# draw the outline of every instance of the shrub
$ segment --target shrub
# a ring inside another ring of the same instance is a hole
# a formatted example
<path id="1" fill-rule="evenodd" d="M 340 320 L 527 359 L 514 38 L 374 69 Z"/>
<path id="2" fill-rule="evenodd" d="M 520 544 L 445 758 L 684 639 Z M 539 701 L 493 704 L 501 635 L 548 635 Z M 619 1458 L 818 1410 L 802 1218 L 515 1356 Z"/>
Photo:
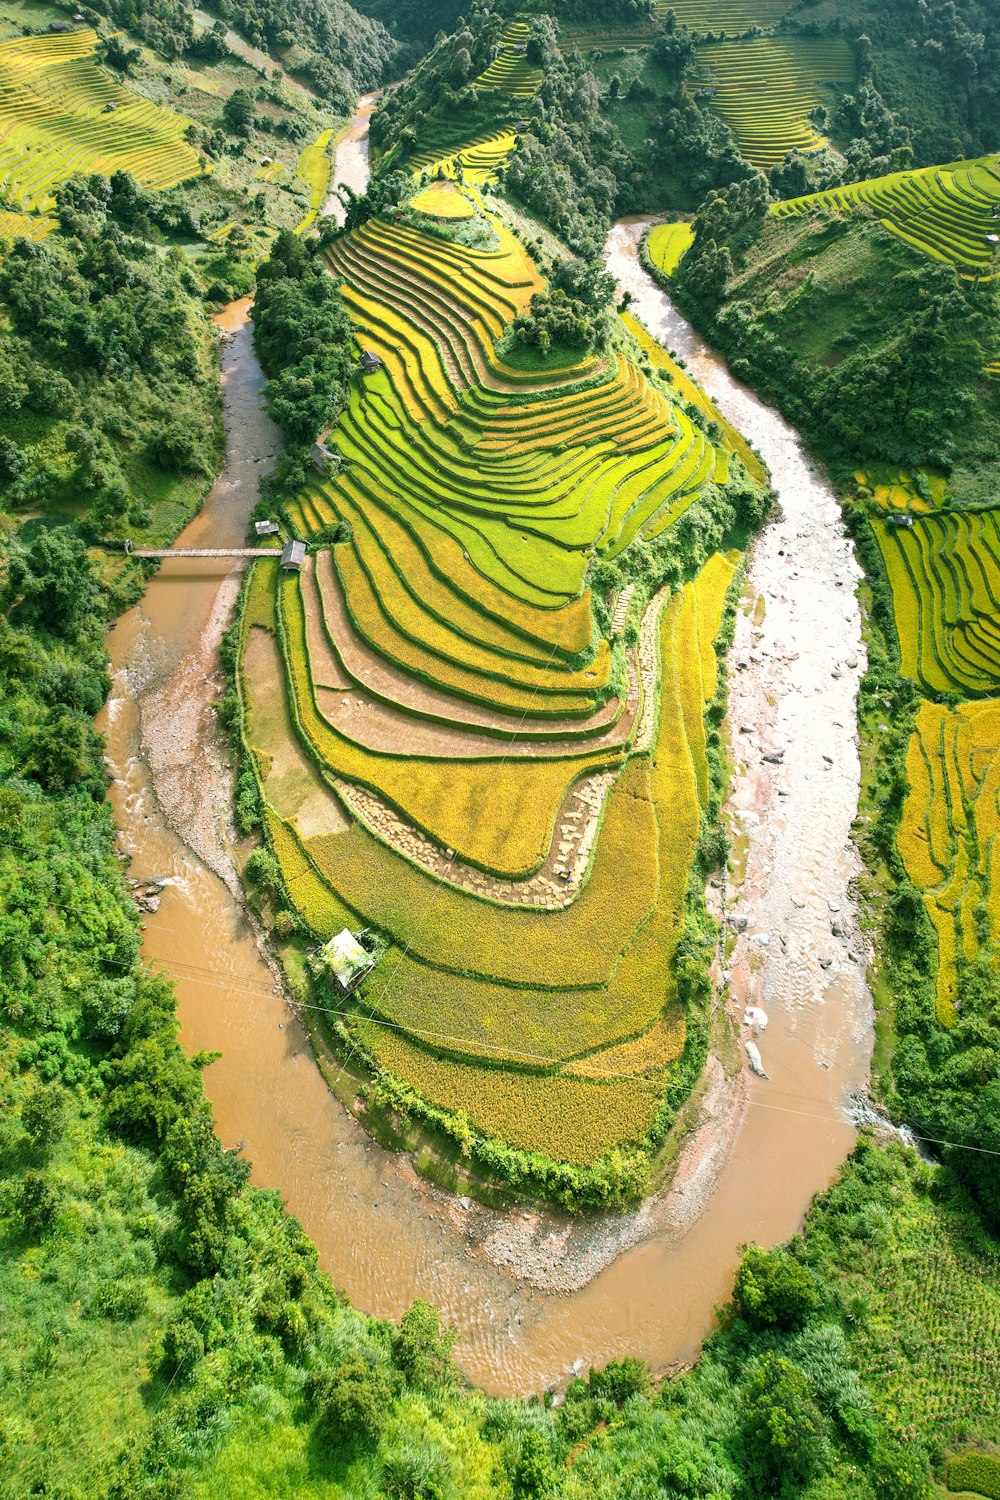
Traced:
<path id="1" fill-rule="evenodd" d="M 147 1293 L 144 1285 L 133 1277 L 105 1282 L 98 1290 L 92 1299 L 88 1310 L 93 1314 L 117 1322 L 131 1322 L 146 1310 L 147 1302 Z"/>
<path id="2" fill-rule="evenodd" d="M 816 1307 L 818 1299 L 817 1289 L 810 1272 L 783 1250 L 769 1252 L 752 1244 L 745 1250 L 737 1272 L 734 1299 L 737 1309 L 751 1326 L 758 1328 L 777 1328 L 786 1330 L 799 1327 Z"/>
<path id="3" fill-rule="evenodd" d="M 12 1184 L 8 1191 L 6 1211 L 19 1232 L 37 1238 L 47 1233 L 53 1225 L 60 1203 L 60 1194 L 48 1177 L 38 1170 L 28 1169 L 17 1183 Z"/>
<path id="4" fill-rule="evenodd" d="M 46 1151 L 57 1141 L 65 1126 L 67 1110 L 64 1092 L 58 1084 L 35 1085 L 25 1097 L 21 1110 L 21 1123 L 34 1148 Z"/>
<path id="5" fill-rule="evenodd" d="M 307 1396 L 319 1419 L 319 1428 L 326 1441 L 337 1448 L 355 1443 L 374 1446 L 382 1434 L 396 1390 L 391 1372 L 372 1350 L 357 1349 L 345 1356 L 337 1366 L 313 1372 L 307 1382 Z"/>
<path id="6" fill-rule="evenodd" d="M 186 1381 L 191 1378 L 194 1368 L 204 1356 L 205 1346 L 202 1331 L 194 1320 L 185 1314 L 181 1314 L 170 1323 L 164 1333 L 160 1369 L 161 1376 L 170 1381 Z"/>
<path id="7" fill-rule="evenodd" d="M 991 1500 L 1000 1500 L 1000 1457 L 983 1454 L 967 1454 L 952 1460 L 948 1465 L 947 1476 L 948 1488 L 953 1491 L 972 1491 Z"/>
<path id="8" fill-rule="evenodd" d="M 750 1494 L 787 1497 L 792 1500 L 820 1468 L 825 1452 L 824 1425 L 806 1374 L 788 1359 L 772 1353 L 755 1362 L 741 1392 L 739 1406 L 743 1470 Z"/>
<path id="9" fill-rule="evenodd" d="M 262 847 L 253 851 L 249 857 L 244 872 L 247 883 L 265 892 L 276 893 L 281 889 L 281 878 L 279 866 L 274 856 L 269 849 Z"/>

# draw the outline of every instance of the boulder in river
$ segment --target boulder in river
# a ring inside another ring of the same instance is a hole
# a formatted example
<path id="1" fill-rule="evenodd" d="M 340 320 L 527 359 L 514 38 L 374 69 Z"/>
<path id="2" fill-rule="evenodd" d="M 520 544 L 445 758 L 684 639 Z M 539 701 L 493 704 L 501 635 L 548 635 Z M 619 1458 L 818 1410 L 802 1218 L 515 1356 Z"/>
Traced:
<path id="1" fill-rule="evenodd" d="M 744 1043 L 750 1069 L 758 1076 L 767 1080 L 768 1076 L 764 1068 L 760 1052 L 758 1048 L 754 1042 L 748 1040 Z"/>
<path id="2" fill-rule="evenodd" d="M 747 1006 L 744 1012 L 743 1024 L 761 1030 L 766 1029 L 768 1024 L 768 1015 L 762 1008 L 755 1006 Z"/>

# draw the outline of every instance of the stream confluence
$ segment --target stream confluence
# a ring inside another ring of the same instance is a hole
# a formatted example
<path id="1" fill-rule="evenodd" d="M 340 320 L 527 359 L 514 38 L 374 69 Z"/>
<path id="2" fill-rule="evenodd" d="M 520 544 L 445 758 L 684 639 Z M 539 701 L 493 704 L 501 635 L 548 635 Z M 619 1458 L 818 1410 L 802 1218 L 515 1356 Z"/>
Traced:
<path id="1" fill-rule="evenodd" d="M 224 688 L 216 654 L 237 597 L 240 574 L 223 559 L 168 559 L 108 640 L 114 686 L 100 726 L 107 737 L 114 810 L 133 878 L 167 880 L 160 908 L 145 919 L 143 957 L 175 978 L 184 1048 L 222 1052 L 203 1076 L 221 1140 L 247 1154 L 256 1183 L 277 1189 L 317 1245 L 321 1264 L 359 1309 L 396 1318 L 419 1296 L 435 1303 L 460 1332 L 459 1363 L 478 1384 L 495 1393 L 527 1393 L 564 1380 L 569 1371 L 630 1353 L 660 1371 L 692 1361 L 729 1286 L 742 1242 L 776 1244 L 796 1230 L 813 1194 L 827 1185 L 854 1140 L 845 1102 L 868 1078 L 872 1013 L 850 884 L 859 867 L 849 838 L 860 781 L 854 711 L 864 657 L 855 588 L 859 575 L 832 491 L 809 463 L 793 430 L 731 377 L 643 271 L 636 254 L 643 221 L 622 221 L 608 237 L 607 264 L 654 336 L 685 359 L 691 372 L 770 465 L 781 507 L 754 549 L 730 660 L 729 726 L 735 772 L 727 810 L 746 874 L 728 893 L 728 917 L 739 934 L 729 960 L 733 1009 L 758 1004 L 769 1014 L 769 1028 L 757 1037 L 769 1081 L 713 1063 L 705 1076 L 698 1123 L 685 1144 L 672 1187 L 625 1215 L 597 1215 L 578 1222 L 543 1210 L 501 1214 L 428 1187 L 405 1157 L 377 1146 L 333 1096 L 316 1065 L 310 1040 L 286 1001 L 259 936 L 243 910 L 233 863 L 229 763 L 212 708 Z M 262 382 L 244 302 L 219 316 L 228 443 L 226 466 L 180 545 L 240 545 L 257 495 L 257 479 L 273 462 L 280 436 L 259 405 Z M 361 188 L 368 99 L 338 150 L 337 177 Z"/>

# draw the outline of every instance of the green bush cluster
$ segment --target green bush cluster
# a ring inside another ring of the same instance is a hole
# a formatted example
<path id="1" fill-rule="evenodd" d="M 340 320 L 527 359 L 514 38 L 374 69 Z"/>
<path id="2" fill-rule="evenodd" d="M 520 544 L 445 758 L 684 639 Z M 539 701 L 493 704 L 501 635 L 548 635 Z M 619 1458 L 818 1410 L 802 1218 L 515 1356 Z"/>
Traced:
<path id="1" fill-rule="evenodd" d="M 264 389 L 270 412 L 294 445 L 294 459 L 284 458 L 284 470 L 297 458 L 301 470 L 301 450 L 333 423 L 345 398 L 354 360 L 352 331 L 337 288 L 308 240 L 284 230 L 277 238 L 266 261 L 258 268 L 257 287 L 252 313 L 256 346 L 269 379 Z"/>
<path id="2" fill-rule="evenodd" d="M 970 1453 L 951 1460 L 947 1472 L 948 1488 L 952 1491 L 970 1491 L 991 1500 L 1000 1500 L 1000 1458 L 993 1455 Z"/>

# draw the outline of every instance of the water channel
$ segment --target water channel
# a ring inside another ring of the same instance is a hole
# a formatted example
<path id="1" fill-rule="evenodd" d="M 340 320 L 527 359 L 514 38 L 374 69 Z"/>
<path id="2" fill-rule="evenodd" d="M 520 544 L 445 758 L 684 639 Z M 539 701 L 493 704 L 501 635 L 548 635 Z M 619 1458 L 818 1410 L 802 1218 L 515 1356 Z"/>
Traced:
<path id="1" fill-rule="evenodd" d="M 796 1229 L 813 1193 L 826 1185 L 853 1141 L 844 1103 L 867 1076 L 871 1011 L 848 883 L 857 868 L 849 840 L 859 784 L 853 708 L 863 660 L 854 563 L 833 494 L 808 463 L 791 428 L 730 377 L 642 271 L 635 253 L 642 224 L 626 221 L 608 239 L 608 264 L 652 332 L 674 349 L 771 466 L 781 512 L 757 542 L 732 654 L 730 723 L 736 761 L 730 811 L 745 856 L 746 878 L 730 893 L 729 914 L 743 930 L 730 961 L 733 996 L 767 1009 L 771 1024 L 758 1038 L 769 1081 L 710 1069 L 700 1119 L 681 1160 L 674 1187 L 630 1214 L 576 1222 L 532 1211 L 503 1216 L 428 1188 L 405 1158 L 376 1146 L 330 1093 L 241 903 L 231 862 L 230 777 L 211 706 L 222 689 L 216 649 L 239 590 L 239 574 L 222 559 L 168 560 L 108 639 L 114 686 L 101 726 L 107 737 L 114 809 L 133 876 L 167 881 L 160 908 L 146 918 L 143 956 L 175 977 L 184 1048 L 222 1052 L 204 1076 L 221 1140 L 246 1152 L 256 1183 L 277 1189 L 318 1246 L 321 1263 L 358 1308 L 397 1317 L 417 1295 L 433 1301 L 460 1330 L 459 1362 L 490 1392 L 531 1392 L 564 1378 L 571 1368 L 634 1353 L 659 1371 L 692 1360 L 728 1287 L 742 1242 L 778 1243 Z M 279 435 L 258 405 L 262 377 L 253 352 L 245 303 L 219 316 L 229 447 L 225 469 L 181 545 L 238 545 Z M 364 141 L 360 118 L 348 144 Z"/>

